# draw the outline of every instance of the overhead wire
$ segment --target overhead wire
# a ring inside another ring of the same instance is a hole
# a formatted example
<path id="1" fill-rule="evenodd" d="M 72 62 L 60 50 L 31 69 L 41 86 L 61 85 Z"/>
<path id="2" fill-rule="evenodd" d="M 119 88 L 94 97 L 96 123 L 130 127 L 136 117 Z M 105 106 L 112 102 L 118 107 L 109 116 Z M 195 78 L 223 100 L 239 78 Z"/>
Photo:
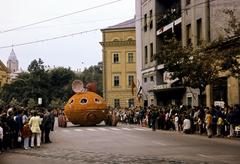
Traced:
<path id="1" fill-rule="evenodd" d="M 91 32 L 99 30 L 100 29 L 91 29 L 93 30 L 89 30 L 75 33 L 68 34 L 54 37 L 50 38 L 44 39 L 33 41 L 23 43 L 8 45 L 10 46 L 4 46 L 0 47 L 0 49 L 4 49 L 7 48 L 20 46 L 29 45 L 37 43 L 49 41 L 63 38 L 77 36 L 75 35 L 80 35 L 82 34 Z"/>
<path id="2" fill-rule="evenodd" d="M 121 0 L 116 0 L 114 1 L 113 1 L 106 3 L 96 6 L 81 10 L 70 13 L 65 14 L 58 16 L 54 17 L 39 21 L 25 25 L 20 26 L 5 30 L 0 31 L 0 35 L 1 34 L 9 32 L 14 31 L 25 28 L 31 26 L 32 26 L 43 23 L 51 21 L 65 17 L 69 16 L 83 12 L 94 9 L 109 5 L 115 3 L 120 2 L 118 1 L 123 1 Z M 182 9 L 181 10 L 185 11 L 190 9 L 190 7 L 195 7 L 201 5 L 205 3 L 209 3 L 205 1 L 205 2 L 198 3 L 194 5 L 186 7 Z M 212 2 L 217 0 L 209 0 L 209 2 Z"/>
<path id="3" fill-rule="evenodd" d="M 14 31 L 25 28 L 31 26 L 43 23 L 52 21 L 58 19 L 69 16 L 77 14 L 83 12 L 91 10 L 105 6 L 121 1 L 123 0 L 117 0 L 109 2 L 103 4 L 92 7 L 77 11 L 69 13 L 54 17 L 39 21 L 25 25 L 20 26 L 5 30 L 1 31 L 0 34 L 6 33 L 9 32 Z"/>
<path id="4" fill-rule="evenodd" d="M 49 41 L 63 38 L 70 37 L 83 34 L 84 33 L 88 33 L 100 30 L 103 28 L 95 28 L 97 29 L 88 30 L 80 32 L 79 32 L 68 34 L 63 35 L 50 38 L 44 39 L 28 42 L 16 44 L 14 44 L 6 46 L 0 46 L 0 49 L 3 49 L 13 47 L 20 46 L 29 45 L 37 43 Z M 124 24 L 121 25 L 126 25 L 131 24 L 144 19 L 144 17 L 140 17 L 142 18 L 136 19 L 132 22 L 128 22 Z M 208 3 L 206 2 L 203 2 L 193 5 L 195 7 L 201 5 L 205 3 Z M 182 10 L 186 10 L 186 8 L 182 8 L 184 9 L 180 9 Z M 210 2 L 214 1 L 216 0 L 210 0 Z M 155 17 L 160 15 L 154 15 Z"/>

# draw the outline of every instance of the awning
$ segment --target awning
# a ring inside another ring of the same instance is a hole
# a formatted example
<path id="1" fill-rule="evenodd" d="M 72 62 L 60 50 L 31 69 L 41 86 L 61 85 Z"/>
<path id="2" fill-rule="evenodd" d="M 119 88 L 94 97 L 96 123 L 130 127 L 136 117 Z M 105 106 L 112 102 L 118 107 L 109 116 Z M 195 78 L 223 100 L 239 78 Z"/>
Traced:
<path id="1" fill-rule="evenodd" d="M 178 87 L 165 88 L 157 89 L 153 89 L 149 90 L 149 92 L 160 93 L 175 92 L 177 91 L 177 93 L 181 92 L 182 93 L 186 91 L 186 88 L 182 86 L 180 86 Z"/>

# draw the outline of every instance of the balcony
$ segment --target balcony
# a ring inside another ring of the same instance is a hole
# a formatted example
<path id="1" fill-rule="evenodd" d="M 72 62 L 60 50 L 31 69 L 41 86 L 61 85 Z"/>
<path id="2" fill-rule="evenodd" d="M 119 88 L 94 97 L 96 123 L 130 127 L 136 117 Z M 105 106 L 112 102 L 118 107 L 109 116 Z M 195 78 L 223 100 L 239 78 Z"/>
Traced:
<path id="1" fill-rule="evenodd" d="M 178 5 L 174 5 L 170 8 L 169 8 L 166 10 L 161 14 L 157 17 L 156 22 L 157 29 L 161 29 L 165 26 L 175 21 L 181 17 L 181 7 Z"/>

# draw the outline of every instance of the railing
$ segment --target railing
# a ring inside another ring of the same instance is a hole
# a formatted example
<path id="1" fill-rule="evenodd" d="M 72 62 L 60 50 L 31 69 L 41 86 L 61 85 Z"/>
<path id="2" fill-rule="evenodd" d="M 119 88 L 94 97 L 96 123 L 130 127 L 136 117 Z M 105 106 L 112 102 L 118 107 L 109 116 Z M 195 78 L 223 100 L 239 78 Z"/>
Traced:
<path id="1" fill-rule="evenodd" d="M 159 29 L 165 26 L 166 25 L 167 25 L 181 17 L 181 8 L 179 7 L 174 7 L 176 8 L 172 8 L 165 11 L 167 12 L 162 13 L 161 15 L 157 16 L 156 21 L 157 29 Z"/>

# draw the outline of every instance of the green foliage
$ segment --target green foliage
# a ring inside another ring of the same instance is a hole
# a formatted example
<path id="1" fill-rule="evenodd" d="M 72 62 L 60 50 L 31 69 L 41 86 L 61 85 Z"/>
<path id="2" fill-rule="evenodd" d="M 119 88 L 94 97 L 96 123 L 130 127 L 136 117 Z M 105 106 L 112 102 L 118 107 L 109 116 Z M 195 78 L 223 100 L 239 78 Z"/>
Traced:
<path id="1" fill-rule="evenodd" d="M 62 109 L 64 106 L 64 102 L 60 99 L 53 99 L 55 100 L 51 100 L 50 105 L 49 104 L 50 108 L 55 109 Z"/>
<path id="2" fill-rule="evenodd" d="M 32 61 L 28 68 L 28 70 L 30 73 L 31 74 L 39 74 L 45 71 L 43 63 L 45 63 L 40 59 L 36 60 L 36 59 Z"/>
<path id="3" fill-rule="evenodd" d="M 44 62 L 40 59 L 38 60 L 33 60 L 28 68 L 28 72 L 21 73 L 11 84 L 6 84 L 1 88 L 0 93 L 0 100 L 2 100 L 8 104 L 10 103 L 15 106 L 22 106 L 27 107 L 31 109 L 38 106 L 34 100 L 37 100 L 40 96 L 44 102 L 40 107 L 62 108 L 64 103 L 74 94 L 72 90 L 72 82 L 77 78 L 74 72 L 69 68 L 65 68 L 61 67 L 50 70 L 45 70 Z M 80 75 L 83 81 L 87 82 L 86 83 L 95 81 L 98 82 L 98 92 L 102 91 L 102 72 L 100 66 L 93 66 L 87 69 Z"/>
<path id="4" fill-rule="evenodd" d="M 37 105 L 37 104 L 33 98 L 30 98 L 27 103 L 27 108 L 30 109 L 34 109 Z"/>
<path id="5" fill-rule="evenodd" d="M 18 109 L 22 106 L 21 105 L 19 101 L 15 98 L 12 98 L 12 99 L 9 104 L 10 106 L 15 108 Z"/>
<path id="6" fill-rule="evenodd" d="M 74 72 L 70 70 L 70 68 L 66 69 L 68 68 L 58 67 L 60 68 L 56 68 L 50 71 L 49 72 L 50 85 L 51 87 L 49 88 L 51 97 L 55 99 L 57 98 L 62 100 L 63 101 L 67 101 L 69 97 L 73 94 L 71 87 L 72 82 L 75 78 L 75 76 Z"/>
<path id="7" fill-rule="evenodd" d="M 224 9 L 223 11 L 229 18 L 228 17 L 227 27 L 224 28 L 224 30 L 228 35 L 229 36 L 239 36 L 240 34 L 240 21 L 238 20 L 236 14 L 235 16 L 236 10 L 237 9 L 231 10 L 233 9 Z"/>
<path id="8" fill-rule="evenodd" d="M 0 100 L 0 109 L 3 109 L 5 107 L 6 103 L 6 102 L 1 99 Z"/>
<path id="9" fill-rule="evenodd" d="M 208 54 L 204 53 L 201 52 L 202 49 L 193 50 L 193 48 L 191 47 L 182 47 L 181 42 L 177 41 L 173 36 L 173 38 L 164 40 L 166 41 L 161 46 L 160 52 L 156 54 L 156 60 L 157 58 L 159 64 L 164 63 L 164 67 L 166 71 L 174 73 L 173 74 L 172 79 L 179 78 L 182 82 L 184 86 L 186 86 L 194 88 L 199 88 L 200 90 L 204 90 L 206 86 L 216 79 L 218 76 L 218 67 L 216 67 L 213 63 L 217 60 L 212 56 Z"/>

